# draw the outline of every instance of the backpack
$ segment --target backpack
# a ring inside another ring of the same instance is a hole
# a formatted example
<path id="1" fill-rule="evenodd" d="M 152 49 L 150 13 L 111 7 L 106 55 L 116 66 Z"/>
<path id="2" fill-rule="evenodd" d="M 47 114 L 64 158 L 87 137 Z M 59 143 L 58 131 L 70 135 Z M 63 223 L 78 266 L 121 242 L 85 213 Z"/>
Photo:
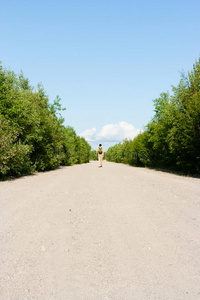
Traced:
<path id="1" fill-rule="evenodd" d="M 102 148 L 103 147 L 99 147 L 98 154 L 102 155 L 101 154 L 103 153 Z"/>

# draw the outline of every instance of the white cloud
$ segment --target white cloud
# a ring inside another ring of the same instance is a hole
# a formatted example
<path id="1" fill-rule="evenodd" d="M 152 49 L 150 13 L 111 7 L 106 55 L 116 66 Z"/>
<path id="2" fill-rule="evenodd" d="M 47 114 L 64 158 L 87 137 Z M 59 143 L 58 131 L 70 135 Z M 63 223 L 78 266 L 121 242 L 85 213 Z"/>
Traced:
<path id="1" fill-rule="evenodd" d="M 96 139 L 96 134 L 95 136 L 96 132 L 96 128 L 92 128 L 92 129 L 85 130 L 85 131 L 78 135 L 85 138 L 87 142 L 88 141 L 89 142 L 97 140 Z"/>
<path id="2" fill-rule="evenodd" d="M 97 140 L 103 140 L 115 142 L 119 142 L 124 140 L 125 138 L 132 139 L 137 136 L 140 132 L 140 130 L 139 129 L 135 129 L 133 125 L 123 121 L 117 124 L 111 124 L 105 125 L 97 136 Z"/>
<path id="3" fill-rule="evenodd" d="M 86 130 L 79 135 L 83 137 L 87 140 L 85 141 L 91 142 L 92 146 L 98 143 L 102 143 L 104 145 L 110 146 L 123 141 L 125 138 L 129 139 L 133 139 L 141 132 L 143 132 L 139 129 L 136 129 L 133 125 L 124 121 L 122 121 L 117 124 L 108 124 L 104 126 L 103 127 L 98 134 L 96 128 L 91 128 L 93 129 Z"/>

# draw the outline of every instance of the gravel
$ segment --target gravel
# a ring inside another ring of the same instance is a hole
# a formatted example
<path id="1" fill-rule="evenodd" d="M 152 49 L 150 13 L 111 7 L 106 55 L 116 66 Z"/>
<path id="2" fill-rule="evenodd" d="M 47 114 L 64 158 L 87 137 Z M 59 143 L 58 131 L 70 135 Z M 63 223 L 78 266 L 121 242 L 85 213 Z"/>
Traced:
<path id="1" fill-rule="evenodd" d="M 175 299 L 200 299 L 200 179 L 181 176 L 143 168 L 136 168 L 120 164 L 111 163 L 104 161 L 102 168 L 98 168 L 98 162 L 61 168 L 57 170 L 24 177 L 0 183 L 0 300 L 44 299 L 73 300 L 91 300 Z"/>

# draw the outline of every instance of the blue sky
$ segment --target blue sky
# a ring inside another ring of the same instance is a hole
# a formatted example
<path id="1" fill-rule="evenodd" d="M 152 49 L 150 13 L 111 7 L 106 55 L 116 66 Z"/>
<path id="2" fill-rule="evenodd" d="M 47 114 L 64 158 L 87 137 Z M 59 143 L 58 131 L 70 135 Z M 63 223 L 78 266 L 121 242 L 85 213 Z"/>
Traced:
<path id="1" fill-rule="evenodd" d="M 151 119 L 153 115 L 153 99 L 158 98 L 161 92 L 171 92 L 171 85 L 178 85 L 180 78 L 180 72 L 191 70 L 194 62 L 200 56 L 200 0 L 194 0 L 150 0 L 144 0 L 138 1 L 132 0 L 57 0 L 13 1 L 8 0 L 0 3 L 0 60 L 4 68 L 11 68 L 17 75 L 22 70 L 25 77 L 28 77 L 32 86 L 37 87 L 37 83 L 42 83 L 52 103 L 58 94 L 62 100 L 62 106 L 67 109 L 63 113 L 65 124 L 73 127 L 77 133 L 85 137 L 95 150 L 100 141 L 106 149 L 110 146 L 121 141 L 126 137 L 133 138 L 138 134 Z"/>

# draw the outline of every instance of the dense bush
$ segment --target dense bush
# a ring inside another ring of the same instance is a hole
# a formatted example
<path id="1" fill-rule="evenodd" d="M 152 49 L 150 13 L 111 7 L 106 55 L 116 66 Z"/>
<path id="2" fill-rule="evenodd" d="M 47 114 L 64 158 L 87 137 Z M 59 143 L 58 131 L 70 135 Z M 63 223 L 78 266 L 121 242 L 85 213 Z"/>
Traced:
<path id="1" fill-rule="evenodd" d="M 96 150 L 91 150 L 90 153 L 90 160 L 94 160 L 92 161 L 97 160 L 98 160 L 98 157 L 96 153 Z"/>
<path id="2" fill-rule="evenodd" d="M 54 169 L 61 165 L 71 165 L 77 163 L 89 162 L 90 146 L 84 139 L 77 136 L 73 128 L 63 126 L 64 119 L 61 116 L 60 111 L 62 110 L 59 97 L 51 105 L 47 96 L 40 84 L 35 92 L 30 85 L 28 79 L 24 77 L 22 73 L 17 77 L 12 71 L 4 70 L 0 64 L 0 178 L 4 178 L 10 176 L 19 176 L 25 174 L 30 174 L 36 171 L 41 171 Z"/>
<path id="3" fill-rule="evenodd" d="M 150 123 L 145 128 L 144 132 L 140 134 L 133 140 L 127 140 L 108 149 L 107 154 L 107 160 L 118 162 L 126 163 L 137 166 L 144 166 L 169 169 L 190 174 L 200 174 L 200 58 L 193 66 L 193 70 L 186 75 L 182 75 L 179 85 L 173 88 L 173 95 L 170 96 L 168 93 L 162 93 L 159 98 L 154 100 L 155 114 Z"/>

